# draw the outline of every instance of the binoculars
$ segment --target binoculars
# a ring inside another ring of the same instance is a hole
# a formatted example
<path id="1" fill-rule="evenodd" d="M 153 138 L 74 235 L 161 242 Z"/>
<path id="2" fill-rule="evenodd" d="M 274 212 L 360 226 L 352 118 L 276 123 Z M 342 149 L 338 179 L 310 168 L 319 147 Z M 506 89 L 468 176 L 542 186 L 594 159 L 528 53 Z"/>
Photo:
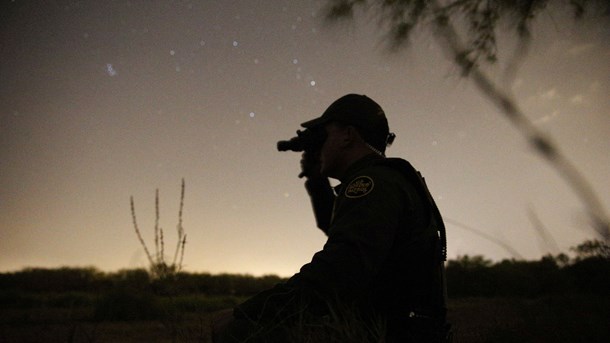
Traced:
<path id="1" fill-rule="evenodd" d="M 322 147 L 326 138 L 326 132 L 322 127 L 317 129 L 313 129 L 297 130 L 297 136 L 290 139 L 277 142 L 277 147 L 278 151 L 311 152 L 319 151 Z"/>

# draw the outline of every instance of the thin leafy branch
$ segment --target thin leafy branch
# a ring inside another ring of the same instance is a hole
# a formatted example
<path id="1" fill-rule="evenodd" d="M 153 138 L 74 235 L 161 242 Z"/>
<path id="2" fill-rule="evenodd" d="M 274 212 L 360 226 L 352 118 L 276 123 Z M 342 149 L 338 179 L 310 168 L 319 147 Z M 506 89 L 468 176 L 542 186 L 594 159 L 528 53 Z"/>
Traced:
<path id="1" fill-rule="evenodd" d="M 546 9 L 550 1 L 544 0 L 511 1 L 467 0 L 440 1 L 434 0 L 329 0 L 326 18 L 331 22 L 343 19 L 353 19 L 355 7 L 360 7 L 365 11 L 375 11 L 380 27 L 388 32 L 386 37 L 394 51 L 407 45 L 411 36 L 417 27 L 432 30 L 438 44 L 461 70 L 463 76 L 470 78 L 481 93 L 498 107 L 501 113 L 526 139 L 534 151 L 555 169 L 581 200 L 590 218 L 596 234 L 607 242 L 610 242 L 610 220 L 595 190 L 578 169 L 563 153 L 552 139 L 535 126 L 520 108 L 506 87 L 502 87 L 491 79 L 481 68 L 481 63 L 494 63 L 497 59 L 497 45 L 496 34 L 500 22 L 508 21 L 520 39 L 519 43 L 505 73 L 507 77 L 513 79 L 519 62 L 529 47 L 531 21 L 542 11 Z M 570 0 L 565 2 L 573 9 L 575 19 L 582 18 L 587 9 L 597 6 L 598 13 L 608 13 L 610 6 L 607 1 L 593 0 Z"/>
<path id="2" fill-rule="evenodd" d="M 455 220 L 444 216 L 443 220 L 447 223 L 468 231 L 478 236 L 503 248 L 507 252 L 514 258 L 521 260 L 526 259 L 518 251 L 502 240 L 492 235 L 488 234 L 481 230 L 479 230 Z"/>

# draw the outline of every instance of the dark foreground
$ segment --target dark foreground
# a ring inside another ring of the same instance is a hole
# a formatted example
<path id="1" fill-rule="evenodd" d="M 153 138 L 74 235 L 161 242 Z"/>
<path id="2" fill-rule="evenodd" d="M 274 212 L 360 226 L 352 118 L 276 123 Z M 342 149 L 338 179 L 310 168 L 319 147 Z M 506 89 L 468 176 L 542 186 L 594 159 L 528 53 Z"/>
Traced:
<path id="1" fill-rule="evenodd" d="M 574 295 L 554 295 L 535 299 L 519 298 L 467 298 L 450 301 L 450 319 L 454 327 L 455 335 L 455 342 L 520 342 L 610 342 L 610 296 Z M 38 307 L 28 308 L 0 308 L 0 342 L 210 342 L 210 322 L 213 312 L 202 310 L 192 310 L 168 313 L 160 318 L 145 320 L 96 320 L 93 307 L 74 306 L 69 308 Z"/>

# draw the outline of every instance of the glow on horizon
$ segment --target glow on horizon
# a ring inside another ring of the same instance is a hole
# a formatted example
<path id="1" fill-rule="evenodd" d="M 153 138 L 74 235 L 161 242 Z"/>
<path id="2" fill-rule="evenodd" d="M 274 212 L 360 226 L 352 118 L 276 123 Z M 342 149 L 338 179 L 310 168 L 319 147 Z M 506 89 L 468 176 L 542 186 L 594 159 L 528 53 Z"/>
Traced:
<path id="1" fill-rule="evenodd" d="M 555 171 L 532 153 L 527 143 L 424 36 L 413 42 L 411 49 L 399 55 L 383 54 L 375 26 L 357 26 L 352 30 L 324 28 L 319 13 L 320 1 L 285 2 L 267 1 L 257 6 L 211 2 L 185 4 L 160 2 L 146 5 L 93 1 L 74 3 L 21 3 L 5 20 L 2 33 L 0 111 L 0 272 L 30 267 L 92 266 L 108 271 L 146 266 L 147 262 L 131 225 L 129 197 L 135 198 L 144 239 L 150 244 L 154 225 L 154 189 L 161 190 L 161 225 L 167 234 L 167 247 L 174 247 L 180 179 L 186 178 L 184 225 L 188 238 L 184 260 L 185 271 L 293 275 L 326 241 L 315 223 L 299 171 L 299 154 L 276 152 L 276 141 L 293 137 L 301 122 L 318 116 L 336 97 L 353 92 L 370 95 L 384 107 L 397 138 L 387 155 L 408 158 L 424 175 L 445 217 L 503 241 L 526 259 L 535 259 L 549 252 L 549 245 L 538 236 L 527 210 L 533 208 L 563 251 L 594 236 L 578 199 Z M 594 186 L 606 209 L 610 203 L 610 121 L 608 117 L 610 106 L 610 32 L 605 18 L 559 27 L 544 16 L 534 33 L 531 49 L 518 72 L 512 91 L 529 118 L 551 136 Z M 514 257 L 498 245 L 457 225 L 448 224 L 449 256 L 481 255 L 494 260 Z M 502 71 L 490 68 L 499 79 Z"/>

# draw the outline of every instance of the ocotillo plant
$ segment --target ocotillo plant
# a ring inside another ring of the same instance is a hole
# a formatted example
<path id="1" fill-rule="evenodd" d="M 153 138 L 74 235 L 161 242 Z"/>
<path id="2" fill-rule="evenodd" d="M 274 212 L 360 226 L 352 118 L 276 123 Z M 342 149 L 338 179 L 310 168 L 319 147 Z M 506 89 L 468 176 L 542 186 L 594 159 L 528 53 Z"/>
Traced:
<path id="1" fill-rule="evenodd" d="M 156 188 L 155 197 L 155 220 L 154 233 L 155 251 L 154 255 L 151 254 L 142 236 L 137 223 L 133 196 L 130 197 L 131 211 L 135 232 L 146 254 L 150 264 L 150 273 L 153 278 L 158 278 L 163 279 L 174 275 L 181 270 L 182 266 L 186 241 L 186 236 L 182 224 L 182 217 L 184 201 L 185 187 L 184 179 L 182 179 L 181 188 L 181 192 L 177 230 L 178 239 L 172 262 L 169 264 L 165 259 L 165 248 L 164 231 L 159 225 L 159 192 Z"/>

